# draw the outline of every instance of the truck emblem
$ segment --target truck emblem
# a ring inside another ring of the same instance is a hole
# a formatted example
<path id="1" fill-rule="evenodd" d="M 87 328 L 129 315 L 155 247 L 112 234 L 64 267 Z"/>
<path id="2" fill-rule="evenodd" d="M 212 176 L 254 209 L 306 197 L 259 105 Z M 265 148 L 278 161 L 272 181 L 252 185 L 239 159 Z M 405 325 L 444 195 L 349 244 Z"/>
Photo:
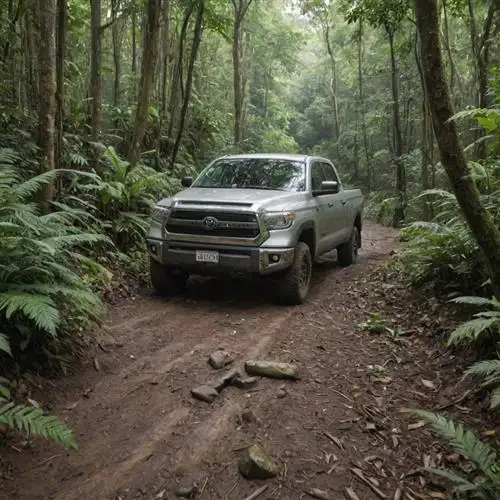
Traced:
<path id="1" fill-rule="evenodd" d="M 202 222 L 205 228 L 209 230 L 217 228 L 216 227 L 218 222 L 216 218 L 211 216 L 208 216 L 204 218 Z"/>

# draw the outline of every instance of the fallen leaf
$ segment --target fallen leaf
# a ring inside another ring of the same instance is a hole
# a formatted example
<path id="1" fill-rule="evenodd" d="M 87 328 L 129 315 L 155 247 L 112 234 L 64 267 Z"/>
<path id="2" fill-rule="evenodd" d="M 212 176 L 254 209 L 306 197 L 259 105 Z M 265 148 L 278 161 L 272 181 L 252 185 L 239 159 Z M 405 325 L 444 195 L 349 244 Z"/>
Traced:
<path id="1" fill-rule="evenodd" d="M 325 430 L 324 435 L 327 437 L 334 443 L 342 450 L 344 450 L 344 447 L 342 442 L 338 437 L 334 436 L 330 433 L 326 431 Z"/>
<path id="2" fill-rule="evenodd" d="M 36 401 L 30 398 L 27 398 L 27 401 L 33 406 L 37 408 L 41 408 L 40 404 Z"/>
<path id="3" fill-rule="evenodd" d="M 100 364 L 98 359 L 96 358 L 94 358 L 93 362 L 95 370 L 98 371 L 100 371 Z"/>
<path id="4" fill-rule="evenodd" d="M 348 487 L 346 487 L 345 490 L 345 495 L 348 500 L 360 500 L 359 496 L 358 496 L 352 488 Z"/>
<path id="5" fill-rule="evenodd" d="M 415 430 L 425 426 L 425 421 L 421 421 L 411 424 L 409 424 L 407 428 L 409 430 Z"/>
<path id="6" fill-rule="evenodd" d="M 424 379 L 421 379 L 421 383 L 427 388 L 433 390 L 437 389 L 436 388 L 435 384 L 432 381 Z"/>
<path id="7" fill-rule="evenodd" d="M 328 494 L 328 493 L 322 490 L 316 488 L 312 488 L 312 489 L 306 491 L 305 493 L 312 497 L 317 499 L 320 500 L 331 500 L 331 498 Z"/>

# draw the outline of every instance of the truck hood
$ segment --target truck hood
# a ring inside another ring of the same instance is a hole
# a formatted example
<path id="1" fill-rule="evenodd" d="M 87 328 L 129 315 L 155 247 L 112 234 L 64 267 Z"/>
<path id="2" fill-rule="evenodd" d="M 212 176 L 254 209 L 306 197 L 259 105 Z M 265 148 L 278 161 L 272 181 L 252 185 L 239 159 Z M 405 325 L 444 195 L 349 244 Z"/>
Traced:
<path id="1" fill-rule="evenodd" d="M 247 207 L 253 210 L 261 209 L 276 210 L 280 210 L 289 209 L 294 202 L 301 201 L 305 198 L 305 193 L 290 192 L 275 190 L 216 188 L 198 188 L 194 187 L 181 191 L 170 199 L 161 200 L 160 205 L 168 205 L 172 202 L 198 203 L 215 204 L 219 203 L 243 207 Z"/>

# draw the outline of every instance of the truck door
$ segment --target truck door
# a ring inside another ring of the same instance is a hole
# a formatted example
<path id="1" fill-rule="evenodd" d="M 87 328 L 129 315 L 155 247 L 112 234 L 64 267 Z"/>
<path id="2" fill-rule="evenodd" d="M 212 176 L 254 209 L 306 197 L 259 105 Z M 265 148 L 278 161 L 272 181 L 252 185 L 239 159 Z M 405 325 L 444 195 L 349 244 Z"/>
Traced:
<path id="1" fill-rule="evenodd" d="M 338 183 L 339 189 L 338 193 L 329 195 L 327 206 L 327 214 L 328 242 L 329 250 L 335 248 L 345 241 L 345 230 L 349 225 L 346 219 L 346 215 L 344 195 L 342 191 L 342 187 L 339 179 L 334 169 L 331 164 L 325 162 L 321 162 L 321 166 L 324 178 L 327 181 L 334 181 Z"/>
<path id="2" fill-rule="evenodd" d="M 328 220 L 330 207 L 331 197 L 333 195 L 325 193 L 316 195 L 314 199 L 316 204 L 316 210 L 317 214 L 316 221 L 316 228 L 318 245 L 317 254 L 320 255 L 330 250 L 329 243 L 329 236 L 330 231 L 328 226 L 329 224 Z M 321 184 L 325 179 L 323 170 L 320 161 L 313 161 L 311 165 L 311 187 L 312 191 L 316 191 L 320 190 Z"/>

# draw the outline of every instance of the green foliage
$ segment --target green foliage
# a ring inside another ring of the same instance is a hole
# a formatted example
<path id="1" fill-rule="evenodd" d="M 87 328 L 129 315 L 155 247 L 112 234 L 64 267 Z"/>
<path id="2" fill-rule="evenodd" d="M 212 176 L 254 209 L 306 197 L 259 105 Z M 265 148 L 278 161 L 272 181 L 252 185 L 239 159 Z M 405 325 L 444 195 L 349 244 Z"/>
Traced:
<path id="1" fill-rule="evenodd" d="M 104 231 L 121 250 L 129 250 L 142 245 L 148 228 L 150 212 L 159 198 L 171 195 L 180 188 L 180 180 L 174 179 L 168 172 L 159 172 L 151 167 L 139 164 L 132 168 L 127 161 L 122 160 L 112 147 L 106 147 L 103 155 L 104 165 L 101 172 L 87 176 L 90 181 L 81 183 L 79 175 L 74 175 L 67 191 L 62 197 L 62 201 L 71 206 L 84 208 L 93 218 L 93 223 L 97 230 Z"/>
<path id="2" fill-rule="evenodd" d="M 489 301 L 475 297 L 461 297 L 453 301 L 457 303 L 477 305 L 489 305 L 494 310 L 478 312 L 474 314 L 474 318 L 458 326 L 451 334 L 448 340 L 448 345 L 458 345 L 462 343 L 472 343 L 476 342 L 486 335 L 491 335 L 497 338 L 500 331 L 500 304 L 494 299 Z"/>
<path id="3" fill-rule="evenodd" d="M 427 471 L 444 478 L 451 483 L 458 498 L 469 499 L 496 500 L 500 494 L 500 470 L 496 462 L 497 456 L 496 450 L 476 437 L 472 432 L 464 428 L 462 424 L 453 421 L 439 414 L 421 410 L 405 410 L 408 412 L 428 422 L 437 434 L 445 440 L 453 449 L 467 458 L 471 462 L 474 472 L 467 478 L 456 472 L 444 469 L 426 468 Z"/>
<path id="4" fill-rule="evenodd" d="M 0 151 L 0 327 L 3 350 L 7 339 L 15 359 L 24 353 L 42 348 L 55 352 L 63 341 L 65 334 L 85 327 L 99 319 L 102 308 L 99 298 L 90 288 L 84 278 L 85 275 L 103 269 L 86 255 L 85 248 L 108 243 L 104 235 L 91 231 L 83 231 L 77 227 L 89 220 L 88 214 L 82 210 L 59 206 L 58 210 L 44 214 L 32 200 L 42 185 L 53 180 L 56 174 L 52 172 L 21 181 L 13 168 L 16 157 L 11 151 Z"/>
<path id="5" fill-rule="evenodd" d="M 61 420 L 54 416 L 46 415 L 43 409 L 30 405 L 17 405 L 12 401 L 7 379 L 0 378 L 0 425 L 6 425 L 10 428 L 23 432 L 29 436 L 38 436 L 47 439 L 49 439 L 66 448 L 78 449 L 76 438 L 72 430 L 65 425 Z M 3 350 L 0 344 L 0 351 Z"/>

